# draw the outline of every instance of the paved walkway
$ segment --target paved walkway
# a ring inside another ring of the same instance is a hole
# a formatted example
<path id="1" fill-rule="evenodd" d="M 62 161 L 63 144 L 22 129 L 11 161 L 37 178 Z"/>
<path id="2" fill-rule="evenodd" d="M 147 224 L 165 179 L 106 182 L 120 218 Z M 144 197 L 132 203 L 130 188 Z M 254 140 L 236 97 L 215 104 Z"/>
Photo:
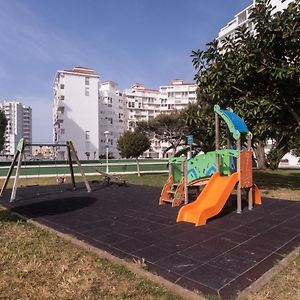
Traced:
<path id="1" fill-rule="evenodd" d="M 88 193 L 81 187 L 74 193 L 68 185 L 47 187 L 29 187 L 18 190 L 19 201 L 12 205 L 8 203 L 8 192 L 0 203 L 27 217 L 53 228 L 61 232 L 70 234 L 83 241 L 121 258 L 134 259 L 144 259 L 147 265 L 148 270 L 161 276 L 168 280 L 191 290 L 199 290 L 205 294 L 219 295 L 224 299 L 228 299 L 251 284 L 287 254 L 300 244 L 300 202 L 268 199 L 263 199 L 263 205 L 255 207 L 253 211 L 244 210 L 240 215 L 231 210 L 224 211 L 222 216 L 211 220 L 206 226 L 198 227 L 188 223 L 176 223 L 178 208 L 172 208 L 167 205 L 161 206 L 157 205 L 161 189 L 155 187 L 139 186 L 131 185 L 127 187 L 120 187 L 116 185 L 107 186 L 99 184 L 94 184 L 92 193 Z"/>

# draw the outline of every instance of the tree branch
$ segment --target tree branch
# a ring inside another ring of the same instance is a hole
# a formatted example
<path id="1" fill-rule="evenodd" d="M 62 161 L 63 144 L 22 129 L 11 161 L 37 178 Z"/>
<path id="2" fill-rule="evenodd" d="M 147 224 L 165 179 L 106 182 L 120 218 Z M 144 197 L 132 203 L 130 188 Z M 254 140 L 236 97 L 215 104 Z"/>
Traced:
<path id="1" fill-rule="evenodd" d="M 297 123 L 298 127 L 300 127 L 300 117 L 297 113 L 289 104 L 286 100 L 287 99 L 283 99 L 283 104 L 287 109 L 292 116 L 294 118 Z"/>

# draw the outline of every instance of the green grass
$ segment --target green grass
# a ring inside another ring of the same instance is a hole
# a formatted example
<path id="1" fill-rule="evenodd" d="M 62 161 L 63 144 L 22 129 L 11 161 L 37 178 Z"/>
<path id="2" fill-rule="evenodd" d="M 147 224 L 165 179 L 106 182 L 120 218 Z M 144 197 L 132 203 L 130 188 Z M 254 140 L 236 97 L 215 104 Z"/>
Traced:
<path id="1" fill-rule="evenodd" d="M 284 199 L 291 200 L 300 200 L 300 170 L 278 170 L 274 171 L 268 170 L 263 171 L 261 170 L 254 170 L 254 180 L 256 184 L 257 184 L 261 191 L 263 196 L 268 196 L 268 197 Z"/>
<path id="2" fill-rule="evenodd" d="M 53 234 L 34 226 L 4 210 L 0 210 L 0 299 L 143 299 L 182 299 L 161 286 L 150 281 L 127 270 L 124 266 L 115 264 L 83 249 Z"/>
<path id="3" fill-rule="evenodd" d="M 156 284 L 129 271 L 123 266 L 114 264 L 109 261 L 87 251 L 53 234 L 32 225 L 12 215 L 7 210 L 0 210 L 0 299 L 143 299 L 181 299 L 161 286 Z M 300 200 L 300 170 L 257 171 L 253 172 L 255 181 L 261 190 L 263 196 L 287 199 Z M 251 295 L 249 299 L 253 300 L 274 299 L 300 299 L 300 257 L 298 256 L 281 272 L 277 275 L 264 287 L 258 292 Z M 161 174 L 153 175 L 147 174 L 140 177 L 133 175 L 120 176 L 130 184 L 139 184 L 163 187 L 168 175 Z M 41 178 L 39 184 L 55 184 L 55 179 Z M 104 180 L 101 176 L 88 178 L 91 179 Z"/>

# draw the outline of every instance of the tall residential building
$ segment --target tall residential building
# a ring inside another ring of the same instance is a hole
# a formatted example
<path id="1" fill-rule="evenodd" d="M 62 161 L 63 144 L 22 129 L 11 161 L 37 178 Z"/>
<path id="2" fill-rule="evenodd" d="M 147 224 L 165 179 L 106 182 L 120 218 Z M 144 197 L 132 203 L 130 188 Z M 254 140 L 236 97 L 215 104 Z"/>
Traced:
<path id="1" fill-rule="evenodd" d="M 222 28 L 221 29 L 218 35 L 218 38 L 220 41 L 226 37 L 234 37 L 235 33 L 235 30 L 240 26 L 244 25 L 249 28 L 249 29 L 252 33 L 255 29 L 253 23 L 249 21 L 249 17 L 251 13 L 252 8 L 254 7 L 257 1 L 253 0 L 253 3 L 238 13 L 234 16 L 234 19 L 227 23 L 227 25 Z M 270 3 L 273 7 L 273 12 L 272 10 L 273 15 L 276 12 L 281 11 L 287 8 L 288 4 L 294 1 L 295 0 L 271 0 Z"/>
<path id="2" fill-rule="evenodd" d="M 57 71 L 55 76 L 53 89 L 54 93 L 53 122 L 53 139 L 55 143 L 64 143 L 71 140 L 76 148 L 79 159 L 91 159 L 98 158 L 99 154 L 99 145 L 100 141 L 99 126 L 99 75 L 95 74 L 94 70 L 83 67 L 76 67 L 71 70 L 67 70 Z M 58 159 L 66 159 L 67 155 L 65 147 L 60 147 L 57 151 Z"/>
<path id="3" fill-rule="evenodd" d="M 119 152 L 117 148 L 117 142 L 120 136 L 124 131 L 126 127 L 127 123 L 127 113 L 125 96 L 117 90 L 117 84 L 112 81 L 107 81 L 102 83 L 101 83 L 99 91 L 100 109 L 99 127 L 100 145 L 99 152 L 101 156 L 105 155 L 106 151 L 105 144 L 109 144 L 109 153 L 115 158 L 119 158 Z M 107 141 L 104 132 L 108 131 Z"/>
<path id="4" fill-rule="evenodd" d="M 111 81 L 107 81 L 100 84 L 100 77 L 91 69 L 83 67 L 76 67 L 71 70 L 57 71 L 55 78 L 53 87 L 54 93 L 53 124 L 53 139 L 55 143 L 64 143 L 69 140 L 73 142 L 80 159 L 97 159 L 101 156 L 106 154 L 105 144 L 109 144 L 109 154 L 116 158 L 119 158 L 119 153 L 117 149 L 117 141 L 120 135 L 124 132 L 127 122 L 125 99 L 122 93 L 117 90 L 117 84 Z M 58 159 L 66 159 L 67 155 L 65 147 L 56 148 Z M 109 131 L 107 142 L 104 132 Z"/>
<path id="5" fill-rule="evenodd" d="M 196 93 L 197 85 L 194 83 L 184 83 L 183 80 L 177 79 L 171 81 L 171 84 L 169 85 L 160 86 L 159 90 L 160 94 L 159 93 L 160 103 L 160 111 L 163 113 L 169 113 L 175 110 L 180 110 L 187 107 L 189 103 L 192 103 L 196 101 Z"/>
<path id="6" fill-rule="evenodd" d="M 127 129 L 133 131 L 135 126 L 137 122 L 142 121 L 149 121 L 160 113 L 159 90 L 145 88 L 144 84 L 135 84 L 129 89 L 125 89 L 124 93 L 126 100 L 126 105 L 128 112 Z"/>
<path id="7" fill-rule="evenodd" d="M 127 130 L 133 130 L 137 122 L 142 121 L 148 121 L 160 114 L 167 114 L 177 110 L 180 110 L 187 107 L 188 103 L 195 102 L 196 100 L 196 84 L 192 83 L 184 83 L 180 78 L 172 81 L 170 85 L 160 86 L 159 90 L 145 88 L 143 84 L 134 84 L 131 89 L 124 90 L 124 93 L 126 98 L 128 113 L 128 119 Z M 171 146 L 167 143 L 163 143 L 153 139 L 151 145 L 151 149 L 145 153 L 148 156 L 161 158 L 164 150 Z"/>
<path id="8" fill-rule="evenodd" d="M 18 142 L 23 137 L 28 145 L 32 143 L 32 109 L 27 106 L 23 106 L 22 102 L 12 101 L 5 101 L 2 103 L 0 103 L 0 108 L 4 111 L 7 121 L 7 126 L 5 132 L 5 139 L 4 148 L 2 154 L 6 156 L 14 156 Z M 31 151 L 30 147 L 25 147 L 25 155 L 30 155 Z"/>

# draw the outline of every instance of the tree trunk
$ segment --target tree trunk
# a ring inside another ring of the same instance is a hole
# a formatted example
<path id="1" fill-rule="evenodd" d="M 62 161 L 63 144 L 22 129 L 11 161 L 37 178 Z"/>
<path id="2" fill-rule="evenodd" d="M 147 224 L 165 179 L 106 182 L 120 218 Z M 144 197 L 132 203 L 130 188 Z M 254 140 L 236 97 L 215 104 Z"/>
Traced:
<path id="1" fill-rule="evenodd" d="M 256 148 L 255 146 L 254 151 L 256 158 L 257 168 L 260 169 L 266 169 L 266 158 L 264 150 L 265 143 L 261 141 L 258 141 L 256 144 Z"/>
<path id="2" fill-rule="evenodd" d="M 286 136 L 282 136 L 280 140 L 274 145 L 267 156 L 268 162 L 269 167 L 273 170 L 279 169 L 278 168 L 280 161 L 285 154 L 290 150 L 288 145 L 289 139 L 290 138 Z"/>
<path id="3" fill-rule="evenodd" d="M 137 157 L 136 159 L 137 165 L 137 172 L 138 176 L 141 176 L 140 169 L 139 161 Z"/>

